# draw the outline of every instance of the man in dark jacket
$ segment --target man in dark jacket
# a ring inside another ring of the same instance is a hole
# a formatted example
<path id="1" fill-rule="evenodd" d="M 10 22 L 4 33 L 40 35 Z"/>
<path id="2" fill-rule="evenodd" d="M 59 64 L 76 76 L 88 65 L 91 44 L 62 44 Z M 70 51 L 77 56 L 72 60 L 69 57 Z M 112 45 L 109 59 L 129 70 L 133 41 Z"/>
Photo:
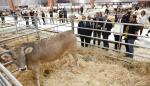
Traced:
<path id="1" fill-rule="evenodd" d="M 90 22 L 84 21 L 86 19 L 86 17 L 84 16 L 82 16 L 82 20 L 84 20 L 79 22 L 78 27 L 78 34 L 81 35 L 85 35 L 85 36 L 80 36 L 81 42 L 81 46 L 84 47 L 88 47 L 89 44 L 86 43 L 90 43 L 91 38 L 87 37 L 84 37 L 87 36 L 91 36 L 92 30 L 85 29 L 87 28 L 91 28 Z"/>
<path id="2" fill-rule="evenodd" d="M 131 12 L 129 11 L 124 15 L 123 16 L 121 20 L 121 23 L 129 23 L 129 19 L 131 15 Z M 123 29 L 123 33 L 127 33 L 128 25 L 124 25 Z M 124 39 L 125 41 L 126 43 L 127 41 L 126 35 Z M 122 38 L 122 37 L 121 34 L 119 38 L 116 39 L 123 39 Z M 126 45 L 125 44 L 126 50 L 128 50 L 128 46 Z M 121 50 L 121 46 L 120 44 L 120 48 Z M 120 37 L 121 37 L 121 38 L 120 38 Z"/>
<path id="3" fill-rule="evenodd" d="M 84 10 L 83 6 L 81 6 L 80 9 L 81 14 L 83 14 L 83 10 Z"/>
<path id="4" fill-rule="evenodd" d="M 31 10 L 29 13 L 32 21 L 32 25 L 36 26 L 35 22 L 35 18 L 34 15 L 35 17 L 34 13 L 35 15 L 34 11 Z"/>
<path id="5" fill-rule="evenodd" d="M 128 28 L 127 42 L 125 43 L 134 44 L 135 40 L 137 39 L 137 36 L 138 36 L 138 32 L 140 28 L 139 26 L 135 26 L 135 25 L 129 25 L 129 28 Z M 127 49 L 126 51 L 128 54 L 126 54 L 127 55 L 127 57 L 133 58 L 133 54 L 134 54 L 134 48 L 133 45 L 126 45 L 128 47 L 128 49 L 126 48 Z M 132 15 L 130 16 L 130 23 L 137 24 L 137 21 L 136 18 L 138 17 L 136 15 Z M 130 34 L 132 34 L 131 36 Z M 136 34 L 137 36 L 135 36 Z M 134 36 L 133 35 L 134 35 Z"/>
<path id="6" fill-rule="evenodd" d="M 2 11 L 0 13 L 1 20 L 3 25 L 4 23 L 5 25 L 5 17 L 4 13 L 6 12 Z"/>
<path id="7" fill-rule="evenodd" d="M 149 29 L 146 35 L 147 37 L 148 35 L 150 32 L 150 31 Z M 150 17 L 149 15 L 148 20 L 150 23 Z"/>
<path id="8" fill-rule="evenodd" d="M 63 13 L 62 8 L 59 12 L 59 16 L 60 20 L 59 18 L 60 23 L 63 23 L 63 18 L 62 20 L 63 16 Z"/>
<path id="9" fill-rule="evenodd" d="M 45 19 L 45 14 L 42 10 L 42 15 L 43 25 L 45 25 L 46 24 Z"/>
<path id="10" fill-rule="evenodd" d="M 67 11 L 64 7 L 63 10 L 63 12 L 64 22 L 68 22 L 67 17 Z"/>
<path id="11" fill-rule="evenodd" d="M 27 11 L 25 11 L 25 13 L 23 15 L 26 22 L 26 27 L 29 27 L 29 15 Z"/>
<path id="12" fill-rule="evenodd" d="M 96 16 L 93 20 L 95 21 L 94 24 L 94 29 L 102 30 L 100 29 L 103 27 L 103 23 L 99 22 L 95 22 L 98 21 L 104 21 L 104 18 L 102 17 L 102 13 L 98 12 L 97 11 Z M 101 37 L 101 31 L 94 31 L 94 35 L 93 33 L 94 37 L 102 38 Z M 96 40 L 98 40 L 98 45 L 100 45 L 100 39 L 95 39 L 93 41 L 95 46 L 96 42 Z"/>
<path id="13" fill-rule="evenodd" d="M 54 25 L 53 14 L 53 9 L 50 9 L 49 11 L 50 19 L 50 23 L 53 23 Z"/>
<path id="14" fill-rule="evenodd" d="M 103 39 L 104 39 L 103 43 L 105 48 L 107 48 L 105 47 L 109 48 L 109 43 L 110 42 L 104 40 L 109 40 L 108 39 L 108 38 L 111 33 L 109 32 L 102 32 Z M 112 23 L 104 23 L 103 28 L 104 31 L 111 31 L 112 27 L 113 27 Z M 108 16 L 105 16 L 106 20 L 104 21 L 109 22 L 113 22 L 106 17 Z"/>

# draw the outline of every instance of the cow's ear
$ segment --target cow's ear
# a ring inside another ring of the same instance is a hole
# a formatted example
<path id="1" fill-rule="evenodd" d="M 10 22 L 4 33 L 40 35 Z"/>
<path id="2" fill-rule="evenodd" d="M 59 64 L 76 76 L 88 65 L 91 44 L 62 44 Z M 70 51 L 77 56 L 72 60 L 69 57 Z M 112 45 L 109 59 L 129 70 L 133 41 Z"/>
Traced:
<path id="1" fill-rule="evenodd" d="M 33 48 L 32 47 L 28 47 L 24 50 L 25 54 L 28 54 L 32 52 Z"/>
<path id="2" fill-rule="evenodd" d="M 10 54 L 6 53 L 5 53 L 1 55 L 1 59 L 5 61 L 6 61 L 12 57 Z"/>

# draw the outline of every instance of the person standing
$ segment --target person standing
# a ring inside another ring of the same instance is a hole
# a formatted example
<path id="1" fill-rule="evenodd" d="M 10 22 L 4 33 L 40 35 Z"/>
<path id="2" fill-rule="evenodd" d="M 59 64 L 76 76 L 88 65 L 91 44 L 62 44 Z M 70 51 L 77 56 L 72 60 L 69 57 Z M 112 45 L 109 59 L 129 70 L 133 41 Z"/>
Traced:
<path id="1" fill-rule="evenodd" d="M 32 21 L 32 25 L 35 26 L 36 26 L 35 21 L 35 16 L 34 18 L 35 14 L 34 11 L 31 10 L 29 13 Z"/>
<path id="2" fill-rule="evenodd" d="M 25 11 L 23 15 L 26 22 L 26 27 L 29 27 L 29 15 L 27 11 Z"/>
<path id="3" fill-rule="evenodd" d="M 50 18 L 50 23 L 54 24 L 53 15 L 53 9 L 51 9 L 49 10 Z"/>
<path id="4" fill-rule="evenodd" d="M 150 31 L 149 29 L 146 35 L 147 37 L 148 35 L 150 32 Z M 148 18 L 149 24 L 150 22 L 150 15 Z"/>
<path id="5" fill-rule="evenodd" d="M 62 20 L 63 16 L 63 12 L 61 8 L 59 11 L 59 22 L 62 23 L 63 23 L 63 18 Z"/>
<path id="6" fill-rule="evenodd" d="M 94 22 L 94 29 L 96 29 L 96 30 L 101 30 L 102 27 L 103 27 L 103 23 L 102 22 L 98 22 L 98 21 L 104 21 L 104 18 L 102 17 L 102 13 L 101 12 L 97 12 L 95 18 L 93 19 L 95 22 Z M 96 31 L 94 30 L 93 36 L 98 38 L 101 38 L 101 33 L 103 33 L 101 31 Z M 98 46 L 100 46 L 100 39 L 95 39 L 93 40 L 94 46 L 96 44 L 96 40 L 98 40 Z M 96 21 L 97 21 L 97 22 Z"/>
<path id="7" fill-rule="evenodd" d="M 123 16 L 121 20 L 121 23 L 129 23 L 129 20 L 131 15 L 131 11 L 129 11 L 124 15 Z M 129 28 L 129 26 L 128 25 L 124 25 L 123 28 L 123 36 L 126 32 L 127 34 L 127 32 Z M 127 35 L 126 36 L 125 34 L 124 39 L 126 43 L 128 42 L 127 39 Z M 125 45 L 127 51 L 128 50 L 129 50 L 127 45 Z M 122 39 L 121 37 L 120 39 Z M 121 50 L 121 47 L 120 48 Z"/>
<path id="8" fill-rule="evenodd" d="M 106 22 L 111 22 L 113 21 L 109 20 L 107 16 L 105 16 L 105 22 L 103 26 L 103 31 L 111 31 L 112 27 L 113 27 L 112 23 L 108 23 Z M 108 38 L 111 33 L 112 32 L 102 32 L 103 40 L 104 38 L 103 43 L 105 48 L 109 48 L 109 45 Z"/>
<path id="9" fill-rule="evenodd" d="M 82 5 L 80 8 L 81 16 L 83 13 L 83 11 L 84 9 Z"/>
<path id="10" fill-rule="evenodd" d="M 132 58 L 133 58 L 134 54 L 133 56 L 134 52 L 134 48 L 133 45 L 128 45 L 130 44 L 134 44 L 135 40 L 137 39 L 138 33 L 138 32 L 140 28 L 139 26 L 131 25 L 128 26 L 127 34 L 128 32 L 127 37 L 127 42 L 125 43 L 129 43 L 125 45 L 129 48 L 125 48 L 127 49 L 126 52 L 127 52 L 126 56 Z M 129 23 L 136 24 L 137 24 L 137 19 L 136 21 L 137 16 L 135 15 L 131 15 L 130 18 Z"/>
<path id="11" fill-rule="evenodd" d="M 3 10 L 1 13 L 1 18 L 2 24 L 5 24 L 5 12 Z"/>
<path id="12" fill-rule="evenodd" d="M 82 19 L 78 24 L 78 33 L 80 36 L 81 42 L 81 46 L 84 47 L 88 47 L 89 44 L 87 43 L 90 43 L 90 39 L 92 38 L 88 37 L 84 37 L 87 36 L 91 36 L 92 30 L 88 30 L 87 28 L 91 28 L 90 22 L 85 21 L 86 19 L 86 18 L 83 14 Z M 83 35 L 85 36 L 82 36 Z"/>
<path id="13" fill-rule="evenodd" d="M 45 19 L 45 15 L 44 11 L 42 11 L 42 15 L 43 25 L 45 25 L 46 24 Z"/>
<path id="14" fill-rule="evenodd" d="M 2 11 L 0 9 L 0 16 L 2 22 Z"/>
<path id="15" fill-rule="evenodd" d="M 13 16 L 16 23 L 17 25 L 18 21 L 18 17 L 17 12 L 13 11 L 12 13 L 12 17 Z"/>
<path id="16" fill-rule="evenodd" d="M 64 7 L 63 11 L 64 19 L 65 22 L 68 22 L 67 17 L 67 11 Z"/>
<path id="17" fill-rule="evenodd" d="M 142 12 L 141 10 L 141 15 L 138 20 L 138 23 L 143 24 L 143 25 L 147 23 L 148 21 L 146 13 L 147 12 L 143 10 Z M 141 27 L 140 30 L 140 36 L 142 34 L 143 30 L 144 27 Z"/>

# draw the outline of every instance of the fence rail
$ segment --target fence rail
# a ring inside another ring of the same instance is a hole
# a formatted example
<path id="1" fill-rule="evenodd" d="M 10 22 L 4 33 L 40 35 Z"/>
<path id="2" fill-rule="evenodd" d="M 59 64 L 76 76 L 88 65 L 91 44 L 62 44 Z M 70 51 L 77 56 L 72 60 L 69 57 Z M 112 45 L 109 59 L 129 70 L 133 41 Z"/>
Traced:
<path id="1" fill-rule="evenodd" d="M 91 28 L 85 28 L 76 26 L 75 23 L 78 23 L 80 21 L 84 21 L 79 19 L 74 19 L 72 16 L 69 20 L 68 18 L 69 22 L 61 24 L 55 24 L 55 26 L 53 26 L 46 28 L 39 27 L 37 20 L 37 19 L 34 21 L 30 21 L 28 22 L 32 22 L 36 23 L 37 26 L 32 28 L 34 28 L 33 30 L 35 31 L 31 32 L 30 33 L 30 27 L 25 29 L 23 29 L 23 27 L 30 26 L 32 25 L 30 25 L 18 26 L 16 22 L 26 22 L 25 20 L 13 21 L 15 22 L 10 21 L 13 23 L 15 23 L 16 27 L 14 28 L 17 28 L 13 31 L 11 32 L 15 32 L 16 31 L 18 33 L 23 30 L 28 30 L 29 32 L 26 34 L 22 34 L 18 36 L 8 38 L 0 40 L 0 44 L 5 42 L 11 40 L 22 37 L 35 33 L 37 33 L 37 36 L 41 37 L 40 36 L 39 32 L 40 32 L 44 31 L 49 33 L 53 32 L 54 33 L 59 33 L 59 31 L 51 31 L 50 28 L 58 28 L 62 26 L 66 27 L 70 27 L 68 28 L 75 30 L 73 31 L 78 30 L 78 28 L 85 30 L 90 30 L 94 32 L 95 31 L 103 32 L 107 32 L 115 34 L 118 34 L 122 36 L 125 35 L 135 36 L 144 38 L 148 38 L 149 39 L 150 37 L 146 36 L 137 35 L 133 34 L 129 34 L 121 32 L 121 30 L 118 32 L 111 31 L 107 31 L 103 30 L 103 29 L 102 27 L 99 31 L 99 29 Z M 118 43 L 120 45 L 127 45 L 140 48 L 146 49 L 150 49 L 150 47 L 146 47 L 142 45 L 132 44 L 123 42 L 121 38 L 120 37 L 119 41 L 110 40 L 97 37 L 89 36 L 76 33 L 76 36 L 79 37 L 81 36 L 93 39 L 104 41 L 108 41 L 110 43 Z M 119 50 L 117 49 L 113 49 L 106 47 L 104 47 L 92 44 L 93 43 L 87 43 L 83 42 L 86 44 L 92 45 L 93 46 L 102 48 L 110 50 L 115 51 L 122 53 L 128 54 L 132 54 L 132 55 L 144 58 L 150 59 L 149 57 L 133 53 L 126 52 L 120 49 Z M 15 81 L 14 82 L 14 84 L 18 84 L 15 86 L 23 86 L 9 73 L 10 72 L 5 69 L 3 65 L 7 66 L 8 65 L 12 63 L 13 62 L 9 62 L 4 64 L 2 64 L 4 65 L 0 64 L 0 70 L 1 70 L 12 79 L 11 80 Z M 116 23 L 122 25 L 130 25 L 146 27 L 150 27 L 150 25 L 135 24 L 129 23 Z M 86 21 L 94 23 L 98 22 L 101 23 L 106 23 L 117 24 L 114 22 L 98 21 L 84 20 Z M 0 75 L 0 83 L 2 82 L 6 82 L 1 84 L 3 84 L 7 83 L 7 84 L 10 82 L 6 83 L 8 82 L 4 79 L 3 75 Z M 56 18 L 55 21 L 59 21 L 60 19 L 58 18 Z M 1 30 L 3 31 L 0 31 L 1 33 L 5 32 L 5 30 Z M 68 24 L 70 24 L 70 26 L 65 26 Z M 4 53 L 6 52 L 1 52 L 0 54 L 3 53 Z M 47 18 L 45 19 L 49 19 L 51 18 Z M 38 17 L 41 18 L 43 17 Z M 80 42 L 82 41 L 77 41 Z M 60 18 L 62 19 L 64 18 Z M 104 25 L 103 27 L 105 27 Z M 6 85 L 8 86 L 10 85 Z M 18 29 L 19 28 L 21 29 Z"/>

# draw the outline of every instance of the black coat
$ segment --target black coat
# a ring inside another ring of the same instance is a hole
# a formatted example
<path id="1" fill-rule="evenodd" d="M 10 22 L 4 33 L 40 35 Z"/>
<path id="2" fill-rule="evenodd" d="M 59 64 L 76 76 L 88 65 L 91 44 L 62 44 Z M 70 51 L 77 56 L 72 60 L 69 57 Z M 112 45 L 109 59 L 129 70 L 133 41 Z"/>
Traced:
<path id="1" fill-rule="evenodd" d="M 61 9 L 59 12 L 59 18 L 63 18 L 63 11 Z"/>
<path id="2" fill-rule="evenodd" d="M 42 13 L 42 17 L 45 17 L 45 13 L 43 11 Z"/>
<path id="3" fill-rule="evenodd" d="M 51 10 L 49 11 L 50 17 L 53 17 L 53 11 Z"/>
<path id="4" fill-rule="evenodd" d="M 102 28 L 104 23 L 100 22 L 94 22 L 94 29 L 101 29 Z M 105 20 L 101 17 L 100 16 L 99 21 L 103 21 Z M 96 27 L 96 23 L 98 23 L 98 27 Z M 96 21 L 96 18 L 94 18 L 93 21 Z"/>
<path id="5" fill-rule="evenodd" d="M 140 26 L 130 25 L 128 30 L 128 34 L 132 34 L 135 35 L 136 32 L 140 30 L 139 29 L 142 27 Z M 136 36 L 127 35 L 127 39 L 137 39 L 137 36 Z M 133 24 L 137 24 L 137 22 L 132 22 Z"/>
<path id="6" fill-rule="evenodd" d="M 127 14 L 123 15 L 123 16 L 121 20 L 122 23 L 129 23 L 130 14 Z M 127 31 L 126 30 L 127 25 L 124 25 L 123 32 Z"/>
<path id="7" fill-rule="evenodd" d="M 90 22 L 86 21 L 86 24 L 84 24 L 84 21 L 80 21 L 78 24 L 78 34 L 82 35 L 86 35 L 91 36 L 92 32 L 92 30 L 84 29 L 83 28 L 89 28 L 89 29 L 93 27 L 91 26 Z M 80 28 L 81 26 L 82 28 Z"/>
<path id="8" fill-rule="evenodd" d="M 67 18 L 67 11 L 65 9 L 63 12 L 64 18 Z"/>
<path id="9" fill-rule="evenodd" d="M 112 23 L 106 23 L 105 28 L 107 28 L 107 31 L 111 31 L 112 27 L 113 27 Z M 102 32 L 102 35 L 110 35 L 112 33 L 110 32 Z M 107 20 L 107 22 L 113 22 L 111 20 Z"/>

